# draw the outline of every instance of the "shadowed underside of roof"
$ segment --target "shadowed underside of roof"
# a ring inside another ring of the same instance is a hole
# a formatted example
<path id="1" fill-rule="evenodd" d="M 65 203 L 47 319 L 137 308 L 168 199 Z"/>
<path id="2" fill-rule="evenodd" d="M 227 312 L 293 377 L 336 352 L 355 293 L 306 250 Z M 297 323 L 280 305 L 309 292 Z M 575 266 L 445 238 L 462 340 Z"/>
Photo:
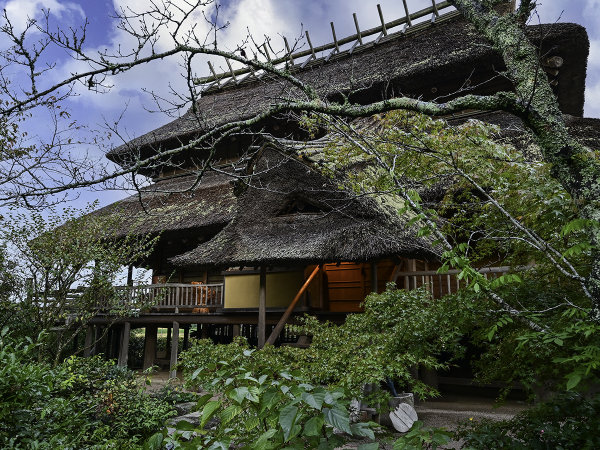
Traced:
<path id="1" fill-rule="evenodd" d="M 190 230 L 208 227 L 223 226 L 232 219 L 236 201 L 233 190 L 230 176 L 208 172 L 203 177 L 200 183 L 188 192 L 184 192 L 192 187 L 196 177 L 192 175 L 162 180 L 146 188 L 141 189 L 139 193 L 100 209 L 93 213 L 102 217 L 118 217 L 120 226 L 118 230 L 113 230 L 116 237 L 121 237 L 131 234 L 141 235 L 146 234 L 156 234 L 167 231 Z"/>
<path id="2" fill-rule="evenodd" d="M 504 67 L 500 57 L 461 17 L 437 23 L 409 36 L 396 35 L 379 44 L 370 44 L 360 47 L 350 55 L 312 64 L 295 74 L 297 78 L 312 86 L 324 100 L 352 93 L 351 101 L 366 103 L 401 95 L 431 97 L 449 94 L 462 86 L 467 78 L 475 85 L 479 83 L 478 92 L 494 92 L 500 84 L 503 89 L 511 88 L 501 76 L 486 87 L 486 81 Z M 197 115 L 189 111 L 180 118 L 111 151 L 106 155 L 114 161 L 126 163 L 128 154 L 138 154 L 142 148 L 165 149 L 186 141 L 215 126 L 251 117 L 285 98 L 303 98 L 298 89 L 281 80 L 266 76 L 259 80 L 244 82 L 204 96 L 199 100 Z M 527 33 L 535 44 L 539 42 L 542 35 L 541 52 L 545 57 L 560 56 L 566 61 L 556 77 L 556 90 L 561 108 L 566 113 L 581 117 L 583 110 L 585 76 L 589 42 L 584 28 L 574 24 L 554 24 L 527 27 Z M 435 87 L 435 96 L 429 91 Z"/>
<path id="3" fill-rule="evenodd" d="M 429 240 L 416 237 L 417 226 L 407 226 L 409 217 L 401 217 L 393 207 L 387 208 L 381 202 L 369 196 L 360 196 L 341 189 L 333 182 L 295 158 L 283 155 L 272 149 L 265 149 L 257 164 L 256 170 L 260 175 L 255 176 L 238 202 L 235 219 L 211 240 L 184 254 L 171 259 L 172 264 L 183 266 L 206 266 L 228 267 L 240 265 L 280 265 L 342 261 L 362 261 L 390 257 L 418 257 L 432 260 L 435 256 L 435 252 Z"/>

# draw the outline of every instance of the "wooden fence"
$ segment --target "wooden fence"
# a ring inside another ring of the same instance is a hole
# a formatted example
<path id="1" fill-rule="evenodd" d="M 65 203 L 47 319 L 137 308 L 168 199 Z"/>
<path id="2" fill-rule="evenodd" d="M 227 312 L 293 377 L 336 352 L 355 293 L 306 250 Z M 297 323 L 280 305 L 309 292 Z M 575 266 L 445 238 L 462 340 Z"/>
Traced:
<path id="1" fill-rule="evenodd" d="M 430 292 L 434 298 L 440 298 L 448 294 L 457 292 L 460 288 L 465 286 L 465 282 L 461 280 L 456 276 L 462 271 L 456 269 L 449 270 L 445 273 L 438 273 L 437 270 L 411 271 L 398 272 L 398 284 L 404 287 L 404 289 L 410 290 L 423 287 Z M 492 267 L 479 269 L 479 271 L 486 279 L 497 278 L 509 272 L 510 266 L 501 266 L 499 267 Z"/>

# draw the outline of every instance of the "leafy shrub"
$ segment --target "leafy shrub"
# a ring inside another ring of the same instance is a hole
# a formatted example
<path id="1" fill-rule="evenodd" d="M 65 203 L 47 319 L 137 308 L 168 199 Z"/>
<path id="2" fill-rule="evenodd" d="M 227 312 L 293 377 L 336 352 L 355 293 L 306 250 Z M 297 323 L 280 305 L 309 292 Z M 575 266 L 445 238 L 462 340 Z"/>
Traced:
<path id="1" fill-rule="evenodd" d="M 37 344 L 29 341 L 19 343 L 11 338 L 5 328 L 0 337 L 0 434 L 0 446 L 4 448 L 19 447 L 46 448 L 88 448 L 96 446 L 126 448 L 135 448 L 137 443 L 161 427 L 165 419 L 175 414 L 172 406 L 162 400 L 150 397 L 138 384 L 132 372 L 116 367 L 113 361 L 104 361 L 98 357 L 84 359 L 72 357 L 55 367 L 35 361 L 32 357 Z"/>
<path id="2" fill-rule="evenodd" d="M 600 396 L 596 395 L 593 399 L 589 400 L 579 394 L 571 393 L 563 393 L 553 400 L 538 405 L 517 415 L 512 420 L 497 422 L 486 420 L 476 423 L 471 422 L 463 425 L 456 435 L 464 440 L 467 447 L 474 449 L 506 448 L 515 449 L 592 449 L 600 447 Z"/>
<path id="3" fill-rule="evenodd" d="M 328 389 L 310 384 L 297 372 L 289 372 L 280 364 L 273 362 L 268 365 L 255 364 L 261 359 L 252 357 L 260 352 L 248 349 L 240 339 L 232 345 L 214 346 L 227 358 L 204 361 L 188 378 L 189 383 L 199 382 L 210 392 L 197 401 L 201 414 L 199 428 L 182 421 L 177 426 L 179 432 L 172 437 L 167 436 L 166 430 L 153 436 L 147 443 L 148 447 L 157 449 L 165 443 L 192 448 L 254 448 L 258 449 L 293 448 L 315 448 L 332 449 L 342 445 L 345 440 L 335 429 L 348 434 L 373 439 L 375 434 L 368 423 L 351 424 L 348 407 L 350 400 L 347 390 L 340 388 Z M 213 345 L 205 341 L 201 346 Z"/>
<path id="4" fill-rule="evenodd" d="M 364 313 L 349 315 L 343 325 L 321 323 L 315 318 L 306 315 L 301 325 L 296 327 L 296 334 L 308 334 L 312 336 L 312 345 L 305 349 L 290 347 L 277 347 L 268 346 L 248 357 L 245 363 L 253 374 L 263 366 L 284 367 L 289 371 L 297 370 L 305 380 L 313 384 L 322 384 L 347 389 L 355 398 L 363 396 L 362 389 L 366 383 L 379 383 L 389 377 L 400 383 L 401 388 L 412 391 L 422 396 L 436 394 L 430 387 L 412 377 L 410 368 L 419 366 L 432 369 L 444 369 L 448 363 L 440 363 L 440 353 L 451 354 L 460 352 L 459 340 L 462 334 L 458 317 L 463 309 L 451 301 L 433 301 L 424 290 L 405 291 L 391 288 L 381 294 L 371 294 L 364 302 Z M 208 340 L 197 341 L 193 347 L 182 354 L 182 365 L 189 387 L 197 387 L 211 381 L 208 372 L 201 372 L 191 379 L 197 368 L 205 367 L 216 361 L 229 361 L 240 356 L 249 346 L 243 338 L 237 338 L 231 345 L 214 345 Z"/>

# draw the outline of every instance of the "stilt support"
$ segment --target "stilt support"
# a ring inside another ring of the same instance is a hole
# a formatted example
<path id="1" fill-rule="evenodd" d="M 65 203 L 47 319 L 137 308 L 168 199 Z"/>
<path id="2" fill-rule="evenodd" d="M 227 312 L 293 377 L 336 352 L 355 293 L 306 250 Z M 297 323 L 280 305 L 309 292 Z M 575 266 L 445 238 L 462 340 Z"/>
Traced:
<path id="1" fill-rule="evenodd" d="M 127 367 L 128 357 L 129 344 L 130 332 L 130 322 L 125 322 L 122 329 L 120 345 L 118 360 L 118 367 Z"/>
<path id="2" fill-rule="evenodd" d="M 147 325 L 145 329 L 144 357 L 143 368 L 145 370 L 153 366 L 154 366 L 156 354 L 157 344 L 157 325 Z"/>

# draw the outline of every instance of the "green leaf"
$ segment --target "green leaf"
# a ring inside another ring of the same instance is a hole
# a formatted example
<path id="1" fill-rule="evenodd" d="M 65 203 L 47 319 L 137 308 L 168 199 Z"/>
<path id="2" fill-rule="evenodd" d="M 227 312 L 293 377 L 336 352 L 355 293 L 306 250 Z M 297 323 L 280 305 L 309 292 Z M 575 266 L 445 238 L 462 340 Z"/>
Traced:
<path id="1" fill-rule="evenodd" d="M 220 417 L 222 421 L 223 425 L 225 425 L 235 418 L 238 415 L 242 412 L 242 410 L 241 406 L 237 405 L 231 405 L 226 408 L 220 413 Z"/>
<path id="2" fill-rule="evenodd" d="M 315 409 L 321 410 L 325 397 L 325 392 L 315 392 L 313 393 L 306 393 L 302 394 L 302 399 L 306 404 Z"/>
<path id="3" fill-rule="evenodd" d="M 279 419 L 279 423 L 284 433 L 284 440 L 287 441 L 292 431 L 298 411 L 298 407 L 291 405 L 287 405 L 280 410 Z"/>
<path id="4" fill-rule="evenodd" d="M 320 436 L 322 428 L 324 424 L 324 419 L 320 414 L 319 416 L 315 416 L 310 419 L 305 423 L 304 428 L 304 436 Z"/>
<path id="5" fill-rule="evenodd" d="M 335 407 L 330 409 L 326 408 L 323 411 L 325 419 L 327 423 L 344 432 L 351 434 L 349 414 L 347 411 L 337 407 Z"/>
<path id="6" fill-rule="evenodd" d="M 251 447 L 252 449 L 261 450 L 270 449 L 274 447 L 268 441 L 277 433 L 277 429 L 269 429 L 261 435 Z"/>
<path id="7" fill-rule="evenodd" d="M 240 404 L 245 400 L 249 392 L 249 391 L 248 387 L 244 386 L 233 389 L 229 392 L 227 393 L 228 397 L 237 403 Z"/>
<path id="8" fill-rule="evenodd" d="M 162 433 L 158 432 L 153 435 L 145 442 L 144 446 L 144 450 L 158 450 L 161 448 L 164 437 Z"/>
<path id="9" fill-rule="evenodd" d="M 360 444 L 357 448 L 357 450 L 377 450 L 381 447 L 379 447 L 379 443 L 376 442 L 372 443 Z"/>
<path id="10" fill-rule="evenodd" d="M 200 428 L 204 428 L 205 424 L 207 423 L 217 410 L 220 406 L 220 402 L 218 401 L 209 401 L 204 407 L 202 413 L 202 417 L 200 425 Z"/>
<path id="11" fill-rule="evenodd" d="M 365 423 L 356 423 L 358 424 L 353 424 L 351 425 L 352 435 L 355 436 L 365 437 L 371 439 L 375 439 L 374 431 L 370 428 L 369 424 Z"/>
<path id="12" fill-rule="evenodd" d="M 196 409 L 198 410 L 204 406 L 212 397 L 212 394 L 204 394 L 206 395 L 202 395 L 198 401 L 197 400 Z"/>
<path id="13" fill-rule="evenodd" d="M 195 426 L 191 423 L 186 420 L 180 420 L 176 425 L 175 429 L 182 431 L 191 431 L 195 430 Z"/>
<path id="14" fill-rule="evenodd" d="M 567 376 L 568 379 L 566 388 L 568 389 L 566 390 L 570 390 L 576 387 L 580 382 L 582 378 L 582 376 L 578 373 L 573 373 Z"/>
<path id="15" fill-rule="evenodd" d="M 244 429 L 245 428 L 247 432 L 259 426 L 260 422 L 260 420 L 258 416 L 254 415 L 249 417 L 246 421 L 244 425 Z"/>

